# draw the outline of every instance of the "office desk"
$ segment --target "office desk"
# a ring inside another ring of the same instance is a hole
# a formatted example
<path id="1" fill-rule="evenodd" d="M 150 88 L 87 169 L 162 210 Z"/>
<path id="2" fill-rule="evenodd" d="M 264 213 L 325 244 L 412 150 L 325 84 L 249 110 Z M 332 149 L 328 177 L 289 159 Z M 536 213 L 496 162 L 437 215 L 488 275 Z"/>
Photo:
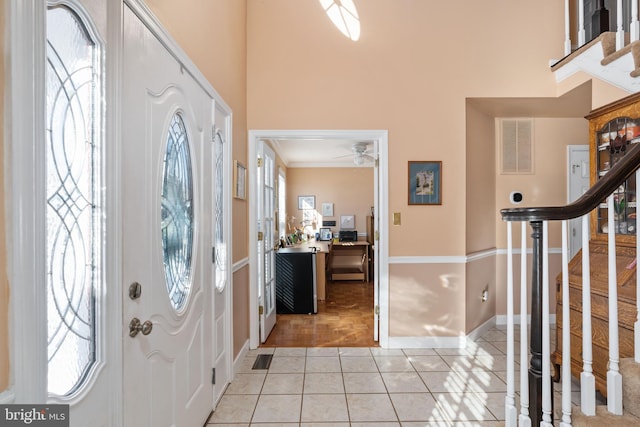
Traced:
<path id="1" fill-rule="evenodd" d="M 365 241 L 356 241 L 354 242 L 335 242 L 330 245 L 329 250 L 329 269 L 332 281 L 345 280 L 361 280 L 367 282 L 369 281 L 369 261 L 368 257 L 369 249 L 369 243 Z"/>

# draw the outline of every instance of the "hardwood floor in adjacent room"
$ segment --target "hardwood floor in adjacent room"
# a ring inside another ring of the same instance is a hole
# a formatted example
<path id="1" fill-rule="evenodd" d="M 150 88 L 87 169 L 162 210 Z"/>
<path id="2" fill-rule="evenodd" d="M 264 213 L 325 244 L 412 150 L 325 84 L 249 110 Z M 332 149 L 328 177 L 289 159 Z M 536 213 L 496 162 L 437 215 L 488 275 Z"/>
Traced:
<path id="1" fill-rule="evenodd" d="M 373 282 L 349 281 L 343 281 L 335 282 L 327 281 L 326 292 L 326 301 L 318 301 L 318 313 L 314 315 L 302 314 L 278 314 L 276 325 L 266 341 L 262 346 L 271 347 L 373 347 L 378 345 L 373 339 L 374 330 L 373 313 L 374 291 Z"/>

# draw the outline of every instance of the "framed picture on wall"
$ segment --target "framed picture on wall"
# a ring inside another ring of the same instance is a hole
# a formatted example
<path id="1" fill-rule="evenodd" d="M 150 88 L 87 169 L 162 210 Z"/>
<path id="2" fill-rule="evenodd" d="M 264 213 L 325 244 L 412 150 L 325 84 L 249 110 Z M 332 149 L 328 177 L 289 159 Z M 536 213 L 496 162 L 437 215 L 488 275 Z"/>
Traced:
<path id="1" fill-rule="evenodd" d="M 311 195 L 301 195 L 299 196 L 298 197 L 298 209 L 301 210 L 315 209 L 315 196 Z"/>
<path id="2" fill-rule="evenodd" d="M 442 161 L 408 161 L 408 205 L 442 205 L 442 196 L 441 192 L 442 184 Z"/>
<path id="3" fill-rule="evenodd" d="M 246 167 L 241 163 L 234 159 L 233 180 L 233 194 L 234 198 L 246 200 Z"/>
<path id="4" fill-rule="evenodd" d="M 323 203 L 322 204 L 322 215 L 325 216 L 332 217 L 334 214 L 333 203 L 327 202 Z"/>

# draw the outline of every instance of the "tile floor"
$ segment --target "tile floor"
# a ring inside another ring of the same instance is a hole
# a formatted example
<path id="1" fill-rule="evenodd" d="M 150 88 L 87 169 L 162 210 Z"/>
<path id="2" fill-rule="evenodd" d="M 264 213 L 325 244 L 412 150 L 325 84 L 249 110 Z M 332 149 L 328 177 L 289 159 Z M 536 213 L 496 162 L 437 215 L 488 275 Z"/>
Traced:
<path id="1" fill-rule="evenodd" d="M 363 426 L 382 427 L 393 426 L 420 427 L 435 426 L 442 427 L 499 426 L 504 418 L 504 403 L 506 388 L 506 333 L 504 327 L 494 327 L 464 349 L 384 349 L 373 347 L 261 348 L 249 352 L 211 417 L 207 426 L 281 426 L 321 427 Z M 273 352 L 273 359 L 269 370 L 252 370 L 257 354 Z"/>

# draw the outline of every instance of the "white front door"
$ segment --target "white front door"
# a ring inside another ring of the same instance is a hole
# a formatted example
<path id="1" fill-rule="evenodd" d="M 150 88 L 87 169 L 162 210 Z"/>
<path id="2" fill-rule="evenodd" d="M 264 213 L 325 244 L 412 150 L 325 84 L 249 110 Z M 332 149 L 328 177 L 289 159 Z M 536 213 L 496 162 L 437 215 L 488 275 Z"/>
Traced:
<path id="1" fill-rule="evenodd" d="M 589 156 L 589 149 L 588 145 L 571 145 L 567 147 L 568 153 L 568 203 L 573 202 L 585 193 L 590 187 Z M 582 246 L 582 221 L 580 217 L 569 221 L 569 255 L 571 259 Z"/>
<path id="2" fill-rule="evenodd" d="M 212 379 L 214 332 L 212 328 L 212 291 L 213 287 L 211 211 L 213 193 L 211 167 L 213 100 L 165 47 L 129 8 L 124 9 L 123 97 L 121 164 L 122 181 L 123 311 L 124 418 L 126 426 L 202 426 L 212 410 L 214 402 Z"/>
<path id="3" fill-rule="evenodd" d="M 259 266 L 258 270 L 260 276 L 258 282 L 260 286 L 259 294 L 260 298 L 260 319 L 261 343 L 265 342 L 276 322 L 275 259 L 275 247 L 278 240 L 275 217 L 276 205 L 275 172 L 275 152 L 262 141 L 259 142 L 258 153 L 261 165 L 258 169 L 258 204 L 258 225 L 259 235 L 258 248 Z"/>

